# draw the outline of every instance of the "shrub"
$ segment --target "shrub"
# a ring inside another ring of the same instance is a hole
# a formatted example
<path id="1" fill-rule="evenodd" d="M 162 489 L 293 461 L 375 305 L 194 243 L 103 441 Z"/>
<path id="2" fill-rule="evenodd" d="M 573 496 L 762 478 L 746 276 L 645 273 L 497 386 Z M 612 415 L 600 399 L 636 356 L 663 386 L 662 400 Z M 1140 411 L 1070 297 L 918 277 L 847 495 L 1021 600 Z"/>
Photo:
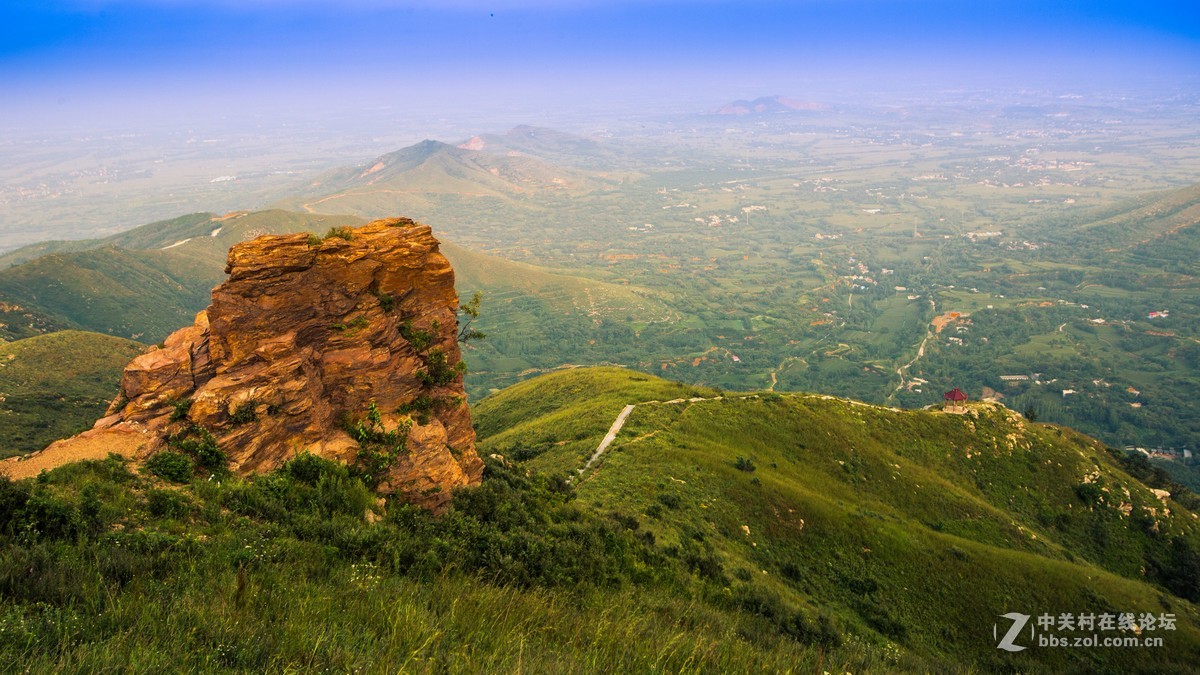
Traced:
<path id="1" fill-rule="evenodd" d="M 173 482 L 186 483 L 194 473 L 194 463 L 191 458 L 181 453 L 171 450 L 162 450 L 149 458 L 145 463 L 144 467 L 147 472 Z"/>
<path id="2" fill-rule="evenodd" d="M 343 226 L 339 227 L 333 227 L 328 230 L 323 239 L 326 240 L 333 238 L 340 238 L 348 241 L 352 241 L 354 237 L 353 229 L 347 226 Z"/>
<path id="3" fill-rule="evenodd" d="M 751 459 L 740 456 L 733 462 L 733 466 L 740 471 L 748 472 L 752 472 L 756 470 L 756 467 Z"/>
<path id="4" fill-rule="evenodd" d="M 244 424 L 253 422 L 257 420 L 257 414 L 256 410 L 257 402 L 253 400 L 249 400 L 240 404 L 235 408 L 230 417 L 231 422 L 235 424 Z"/>
<path id="5" fill-rule="evenodd" d="M 387 293 L 381 292 L 377 292 L 377 297 L 379 301 L 380 305 L 384 312 L 390 312 L 394 308 L 395 302 L 395 297 Z"/>
<path id="6" fill-rule="evenodd" d="M 227 469 L 227 456 L 219 446 L 215 438 L 208 430 L 197 424 L 192 424 L 184 429 L 168 437 L 168 446 L 191 456 L 202 467 L 216 473 L 224 473 Z"/>
<path id="7" fill-rule="evenodd" d="M 398 330 L 400 334 L 413 348 L 416 352 L 422 352 L 428 349 L 434 342 L 440 329 L 439 323 L 435 321 L 431 325 L 430 330 L 422 330 L 415 328 L 410 320 L 406 320 L 399 325 Z"/>
<path id="8" fill-rule="evenodd" d="M 1076 486 L 1075 491 L 1078 498 L 1084 503 L 1089 505 L 1102 503 L 1103 499 L 1103 481 L 1098 480 L 1088 483 L 1082 483 Z"/>
<path id="9" fill-rule="evenodd" d="M 191 398 L 184 398 L 182 399 L 174 399 L 167 402 L 173 409 L 170 418 L 172 422 L 185 420 L 192 404 Z"/>
<path id="10" fill-rule="evenodd" d="M 426 394 L 422 394 L 414 399 L 398 407 L 397 414 L 415 414 L 418 424 L 423 425 L 428 424 L 433 410 L 443 404 L 442 399 L 436 399 Z"/>
<path id="11" fill-rule="evenodd" d="M 343 331 L 350 333 L 356 332 L 369 326 L 370 324 L 369 320 L 364 316 L 361 315 L 348 322 L 342 323 L 335 323 L 332 327 L 334 330 Z"/>
<path id="12" fill-rule="evenodd" d="M 379 483 L 387 469 L 391 467 L 400 456 L 407 452 L 407 438 L 412 422 L 405 421 L 395 429 L 387 431 L 383 427 L 381 414 L 375 402 L 371 401 L 364 416 L 356 420 L 347 417 L 342 427 L 360 447 L 355 460 L 361 477 L 373 487 Z"/>
<path id="13" fill-rule="evenodd" d="M 84 530 L 80 510 L 74 505 L 54 495 L 47 488 L 39 488 L 32 491 L 23 509 L 23 523 L 20 524 L 26 536 L 34 539 L 42 537 L 54 539 L 73 539 Z"/>
<path id="14" fill-rule="evenodd" d="M 154 516 L 166 518 L 179 519 L 187 515 L 190 505 L 187 498 L 175 490 L 151 489 L 146 492 L 148 511 Z"/>
<path id="15" fill-rule="evenodd" d="M 444 386 L 448 384 L 465 371 L 465 363 L 460 361 L 450 366 L 445 354 L 439 350 L 432 350 L 429 355 L 425 370 L 418 373 L 418 377 L 428 386 Z"/>
<path id="16" fill-rule="evenodd" d="M 321 237 L 310 233 L 307 238 L 307 244 L 312 247 L 319 245 L 322 241 Z"/>
<path id="17" fill-rule="evenodd" d="M 335 472 L 340 469 L 345 474 L 345 467 L 307 452 L 303 452 L 287 462 L 281 467 L 280 471 L 289 475 L 293 478 L 309 485 L 315 485 L 321 476 L 331 471 Z"/>
<path id="18" fill-rule="evenodd" d="M 486 334 L 477 330 L 472 327 L 473 322 L 478 319 L 483 296 L 482 291 L 476 291 L 471 300 L 460 305 L 457 314 L 459 324 L 458 341 L 463 343 L 486 338 Z"/>
<path id="19" fill-rule="evenodd" d="M 4 474 L 0 474 L 0 535 L 9 530 L 11 525 L 24 507 L 30 496 L 30 487 L 28 483 L 13 481 Z"/>
<path id="20" fill-rule="evenodd" d="M 1162 584 L 1173 593 L 1192 602 L 1200 601 L 1200 553 L 1183 537 L 1174 537 L 1169 548 L 1163 553 L 1155 557 L 1151 562 Z"/>

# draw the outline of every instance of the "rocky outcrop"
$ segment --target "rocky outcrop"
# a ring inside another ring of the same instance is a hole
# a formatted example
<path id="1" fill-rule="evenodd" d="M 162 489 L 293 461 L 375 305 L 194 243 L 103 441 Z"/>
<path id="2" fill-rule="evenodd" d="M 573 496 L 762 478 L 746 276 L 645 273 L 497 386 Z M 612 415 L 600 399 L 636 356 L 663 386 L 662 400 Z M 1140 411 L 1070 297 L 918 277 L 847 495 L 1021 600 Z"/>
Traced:
<path id="1" fill-rule="evenodd" d="M 272 470 L 298 453 L 307 452 L 349 463 L 375 462 L 380 489 L 435 510 L 448 502 L 452 488 L 479 483 L 482 474 L 460 372 L 453 271 L 428 227 L 402 218 L 338 230 L 322 239 L 306 234 L 261 237 L 232 247 L 225 271 L 230 277 L 213 291 L 211 307 L 197 316 L 194 324 L 171 335 L 160 348 L 138 357 L 124 369 L 120 396 L 93 430 L 45 450 L 70 453 L 71 444 L 103 445 L 105 438 L 121 439 L 127 448 L 129 433 L 140 433 L 145 441 L 134 454 L 142 460 L 191 434 L 209 434 L 226 455 L 230 469 L 242 475 Z"/>

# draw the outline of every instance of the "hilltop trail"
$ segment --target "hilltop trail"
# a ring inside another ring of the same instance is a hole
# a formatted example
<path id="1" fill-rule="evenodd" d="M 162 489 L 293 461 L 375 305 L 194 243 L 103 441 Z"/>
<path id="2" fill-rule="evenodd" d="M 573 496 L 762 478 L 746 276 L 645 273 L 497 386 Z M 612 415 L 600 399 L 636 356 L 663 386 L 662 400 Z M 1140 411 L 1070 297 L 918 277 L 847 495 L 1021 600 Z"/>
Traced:
<path id="1" fill-rule="evenodd" d="M 637 404 L 629 404 L 624 407 L 595 451 L 583 466 L 577 470 L 578 475 L 583 475 L 594 463 L 598 461 L 620 432 L 631 413 L 639 405 L 667 405 L 685 403 L 692 403 L 704 401 L 719 400 L 726 398 L 725 396 L 719 396 L 710 398 L 698 397 L 683 399 L 676 399 L 668 401 L 650 401 Z M 752 394 L 748 396 L 737 398 L 757 398 L 758 394 Z"/>
<path id="2" fill-rule="evenodd" d="M 635 407 L 635 404 L 630 404 L 625 406 L 614 422 L 594 453 L 583 466 L 577 472 L 582 475 L 603 453 L 614 440 Z"/>
<path id="3" fill-rule="evenodd" d="M 599 460 L 604 453 L 614 441 L 635 408 L 639 406 L 656 405 L 694 404 L 694 403 L 729 399 L 734 400 L 755 399 L 760 398 L 760 394 L 756 393 L 739 396 L 724 396 L 683 398 L 666 401 L 648 401 L 636 404 L 629 404 L 624 407 L 595 451 L 577 472 L 581 476 Z M 822 394 L 804 394 L 791 393 L 778 395 L 793 399 L 808 397 L 825 400 L 843 400 L 853 405 L 890 410 L 894 412 L 901 412 L 899 408 L 875 405 L 849 399 L 841 399 L 834 396 Z"/>

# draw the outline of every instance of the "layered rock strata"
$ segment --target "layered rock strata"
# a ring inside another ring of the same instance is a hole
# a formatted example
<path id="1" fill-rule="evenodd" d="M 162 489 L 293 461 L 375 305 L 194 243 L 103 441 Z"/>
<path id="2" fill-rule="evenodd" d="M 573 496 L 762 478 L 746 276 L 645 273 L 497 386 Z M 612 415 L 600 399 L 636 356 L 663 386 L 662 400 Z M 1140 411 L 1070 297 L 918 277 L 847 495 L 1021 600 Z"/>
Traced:
<path id="1" fill-rule="evenodd" d="M 447 504 L 453 488 L 480 483 L 483 465 L 477 454 L 460 370 L 453 271 L 428 227 L 406 219 L 390 219 L 335 231 L 323 238 L 305 234 L 262 237 L 233 246 L 227 260 L 228 279 L 213 291 L 211 307 L 197 315 L 195 323 L 172 334 L 162 346 L 136 358 L 124 369 L 119 397 L 92 430 L 50 446 L 42 455 L 69 457 L 72 452 L 98 455 L 108 441 L 141 461 L 177 442 L 181 435 L 207 432 L 227 456 L 229 469 L 241 475 L 270 471 L 302 451 L 348 463 L 362 463 L 366 445 L 376 446 L 379 489 L 436 510 Z M 144 440 L 131 452 L 131 433 Z"/>

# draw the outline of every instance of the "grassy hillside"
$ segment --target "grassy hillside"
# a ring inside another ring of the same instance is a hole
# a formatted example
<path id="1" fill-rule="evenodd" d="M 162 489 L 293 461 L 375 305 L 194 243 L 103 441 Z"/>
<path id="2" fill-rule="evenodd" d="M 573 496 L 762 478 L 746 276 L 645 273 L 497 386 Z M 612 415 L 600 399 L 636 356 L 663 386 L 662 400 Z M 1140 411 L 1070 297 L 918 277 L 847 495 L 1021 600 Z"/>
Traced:
<path id="1" fill-rule="evenodd" d="M 129 249 L 156 249 L 188 236 L 192 236 L 200 231 L 217 216 L 210 213 L 194 213 L 168 220 L 151 223 L 102 239 L 64 240 L 55 240 L 35 243 L 0 255 L 0 269 L 9 267 L 54 253 L 66 253 L 90 250 L 107 246 L 113 246 Z"/>
<path id="2" fill-rule="evenodd" d="M 264 234 L 278 234 L 302 231 L 324 232 L 332 227 L 363 224 L 364 220 L 350 216 L 321 216 L 277 210 L 267 210 L 254 212 L 233 212 L 222 216 L 210 213 L 196 213 L 147 224 L 101 239 L 41 242 L 11 251 L 0 256 L 0 268 L 10 267 L 55 253 L 69 253 L 94 250 L 109 247 L 133 251 L 172 251 L 203 259 L 223 267 L 228 248 L 235 243 Z"/>
<path id="3" fill-rule="evenodd" d="M 591 455 L 626 404 L 644 401 L 717 396 L 716 390 L 673 382 L 617 368 L 578 368 L 521 382 L 483 399 L 473 407 L 474 423 L 488 453 L 497 453 L 548 474 L 568 477 Z"/>
<path id="4" fill-rule="evenodd" d="M 18 263 L 0 271 L 0 336 L 15 339 L 72 327 L 154 343 L 193 321 L 194 315 L 209 304 L 212 288 L 223 280 L 227 248 L 240 241 L 263 234 L 302 231 L 325 231 L 333 227 L 363 222 L 353 217 L 317 216 L 277 211 L 217 215 L 197 214 L 143 226 L 106 239 L 81 242 L 50 242 L 16 250 L 0 261 Z"/>
<path id="5" fill-rule="evenodd" d="M 457 493 L 450 512 L 438 517 L 404 505 L 377 502 L 351 469 L 302 455 L 278 471 L 246 481 L 227 476 L 180 485 L 133 472 L 118 459 L 70 465 L 19 484 L 0 479 L 0 659 L 37 671 L 290 670 L 468 672 L 1189 672 L 1200 655 L 1196 518 L 1180 501 L 1162 503 L 1094 441 L 1057 427 L 1027 424 L 999 406 L 973 406 L 965 415 L 885 409 L 813 395 L 723 395 L 618 368 L 572 370 L 535 378 L 481 401 L 475 409 L 482 453 L 505 452 L 505 459 L 488 459 L 483 486 Z M 998 651 L 993 630 L 1006 631 L 1005 612 L 1172 615 L 1176 628 L 1142 633 L 1163 639 L 1163 647 L 1054 649 L 1035 646 L 1014 654 Z M 608 454 L 572 484 L 561 477 L 575 471 L 624 405 L 638 404 Z"/>
<path id="6" fill-rule="evenodd" d="M 169 251 L 132 251 L 111 247 L 86 251 L 52 254 L 0 271 L 0 300 L 29 308 L 48 318 L 57 326 L 72 327 L 134 339 L 160 340 L 177 328 L 189 324 L 197 311 L 207 305 L 211 289 L 222 277 L 221 271 L 205 261 Z"/>
<path id="7" fill-rule="evenodd" d="M 631 529 L 631 516 L 583 506 L 566 485 L 489 461 L 484 486 L 457 494 L 452 510 L 438 519 L 406 505 L 382 505 L 346 468 L 305 455 L 272 474 L 245 482 L 227 477 L 180 486 L 133 473 L 117 459 L 73 464 L 18 484 L 0 477 L 0 659 L 33 672 L 331 671 L 338 672 L 742 672 L 927 670 L 936 664 L 841 636 L 794 613 L 764 616 L 729 598 L 718 585 L 696 576 L 684 562 Z"/>
<path id="8" fill-rule="evenodd" d="M 475 290 L 484 292 L 484 305 L 477 325 L 489 338 L 468 345 L 465 355 L 471 368 L 468 383 L 470 394 L 475 398 L 513 383 L 529 375 L 569 363 L 623 362 L 637 358 L 636 337 L 649 328 L 657 329 L 674 323 L 681 316 L 669 306 L 664 293 L 627 285 L 614 284 L 475 252 L 452 244 L 443 244 L 443 251 L 454 267 L 460 296 L 467 300 Z"/>
<path id="9" fill-rule="evenodd" d="M 40 450 L 53 441 L 89 428 L 104 412 L 116 394 L 122 368 L 146 347 L 141 343 L 105 335 L 76 331 L 63 331 L 0 345 L 0 458 Z"/>
<path id="10" fill-rule="evenodd" d="M 1200 649 L 1195 601 L 1200 600 L 1200 529 L 1192 513 L 1176 501 L 1160 502 L 1146 487 L 1126 474 L 1101 444 L 1066 429 L 1027 423 L 1004 408 L 978 404 L 965 415 L 880 408 L 820 396 L 767 394 L 755 397 L 638 405 L 603 460 L 577 482 L 578 499 L 592 507 L 636 514 L 638 530 L 650 533 L 658 545 L 684 553 L 697 541 L 712 545 L 713 558 L 697 560 L 698 569 L 728 581 L 731 593 L 752 606 L 786 606 L 826 614 L 842 629 L 879 645 L 894 644 L 925 657 L 973 664 L 984 669 L 1118 669 L 1135 666 L 1180 667 Z M 476 410 L 483 452 L 500 452 L 557 472 L 581 466 L 624 404 L 682 397 L 693 392 L 629 371 L 590 368 L 536 378 L 478 403 Z M 1162 611 L 1165 606 L 1187 620 L 1164 650 L 1029 650 L 1012 656 L 996 651 L 991 628 L 1005 612 Z M 595 393 L 607 416 L 583 414 Z"/>

